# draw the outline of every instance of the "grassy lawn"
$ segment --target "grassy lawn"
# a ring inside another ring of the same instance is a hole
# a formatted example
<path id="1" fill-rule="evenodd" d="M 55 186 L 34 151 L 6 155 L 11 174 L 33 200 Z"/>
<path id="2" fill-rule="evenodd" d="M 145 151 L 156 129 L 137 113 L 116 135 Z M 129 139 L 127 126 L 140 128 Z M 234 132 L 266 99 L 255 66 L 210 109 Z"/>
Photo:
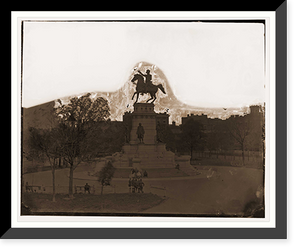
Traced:
<path id="1" fill-rule="evenodd" d="M 84 213 L 136 213 L 157 205 L 163 202 L 162 198 L 156 195 L 150 193 L 138 194 L 131 194 L 127 193 L 121 194 L 108 194 L 100 195 L 78 194 L 74 195 L 74 199 L 70 200 L 66 194 L 57 194 L 55 203 L 52 200 L 52 195 L 48 194 L 28 193 L 23 193 L 23 203 L 30 208 L 33 214 L 46 213 Z"/>
<path id="2" fill-rule="evenodd" d="M 241 167 L 243 166 L 242 159 L 241 157 L 235 157 L 235 159 L 234 160 L 232 156 L 227 156 L 225 160 L 224 156 L 219 156 L 219 158 L 213 157 L 205 157 L 192 160 L 191 163 L 193 165 L 197 165 L 201 164 L 201 166 L 209 166 L 207 165 L 214 166 L 224 166 Z M 260 158 L 252 158 L 252 156 L 249 160 L 247 156 L 246 156 L 244 161 L 245 163 L 245 167 L 250 168 L 254 168 L 261 169 L 263 165 L 262 163 L 262 159 Z"/>

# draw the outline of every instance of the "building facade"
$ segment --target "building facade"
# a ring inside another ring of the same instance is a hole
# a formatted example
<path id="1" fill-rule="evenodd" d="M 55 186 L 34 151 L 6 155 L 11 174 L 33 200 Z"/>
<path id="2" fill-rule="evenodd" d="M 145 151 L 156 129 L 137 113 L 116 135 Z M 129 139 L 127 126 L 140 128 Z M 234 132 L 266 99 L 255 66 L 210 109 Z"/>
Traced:
<path id="1" fill-rule="evenodd" d="M 205 137 L 204 141 L 206 141 L 206 149 L 211 150 L 220 150 L 224 149 L 231 150 L 239 150 L 242 143 L 247 150 L 256 151 L 261 151 L 264 147 L 263 143 L 263 139 L 264 115 L 263 107 L 257 105 L 255 106 L 250 106 L 250 113 L 242 116 L 237 116 L 233 115 L 225 120 L 220 119 L 216 118 L 208 118 L 207 115 L 196 115 L 192 114 L 182 117 L 182 124 L 184 124 L 189 120 L 194 120 L 201 123 L 203 127 L 203 132 Z"/>

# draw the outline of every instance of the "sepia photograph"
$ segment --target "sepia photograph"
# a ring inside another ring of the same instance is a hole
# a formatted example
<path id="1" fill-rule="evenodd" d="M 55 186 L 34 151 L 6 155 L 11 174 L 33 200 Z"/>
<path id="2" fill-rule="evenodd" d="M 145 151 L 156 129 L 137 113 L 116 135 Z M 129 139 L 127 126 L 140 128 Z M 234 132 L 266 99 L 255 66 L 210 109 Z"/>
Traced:
<path id="1" fill-rule="evenodd" d="M 266 126 L 269 102 L 269 85 L 267 51 L 268 45 L 266 19 L 140 20 L 23 20 L 21 26 L 21 125 L 20 210 L 21 216 L 101 216 L 209 218 L 243 219 L 248 218 L 263 220 L 266 216 L 266 171 L 267 167 Z"/>

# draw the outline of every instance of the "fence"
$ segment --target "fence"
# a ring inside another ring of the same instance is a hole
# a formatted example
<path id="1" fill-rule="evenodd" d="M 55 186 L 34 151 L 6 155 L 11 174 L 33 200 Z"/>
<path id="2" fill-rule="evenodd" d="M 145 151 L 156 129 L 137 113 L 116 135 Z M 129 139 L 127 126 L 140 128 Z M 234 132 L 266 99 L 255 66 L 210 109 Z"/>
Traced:
<path id="1" fill-rule="evenodd" d="M 194 165 L 214 165 L 235 166 L 243 166 L 243 164 L 242 151 L 222 152 L 212 151 L 210 152 L 207 151 L 203 152 L 193 152 L 193 160 L 191 160 L 191 164 Z M 263 157 L 261 152 L 255 151 L 245 151 L 244 154 L 244 163 L 246 166 L 253 167 L 262 168 L 263 161 Z"/>
<path id="2" fill-rule="evenodd" d="M 144 190 L 145 193 L 151 193 L 157 195 L 161 197 L 167 197 L 167 188 L 159 185 L 152 184 L 145 185 Z M 28 186 L 26 186 L 25 192 L 30 193 L 48 194 L 52 194 L 53 190 L 52 186 L 32 185 Z M 101 193 L 101 186 L 91 186 L 90 189 L 90 193 L 84 189 L 84 185 L 74 185 L 73 192 L 76 198 L 76 194 L 83 194 L 100 195 Z M 113 185 L 111 186 L 104 186 L 103 189 L 103 194 L 129 193 L 128 192 L 128 186 L 120 186 Z M 67 186 L 56 186 L 55 189 L 55 193 L 58 194 L 68 194 L 69 192 L 69 187 Z"/>
<path id="3" fill-rule="evenodd" d="M 196 158 L 207 157 L 218 158 L 220 155 L 220 157 L 234 158 L 242 157 L 242 151 L 240 150 L 234 150 L 232 151 L 194 151 L 193 153 L 193 157 Z M 245 150 L 244 153 L 245 158 L 251 159 L 252 158 L 261 158 L 262 156 L 262 151 L 255 151 Z"/>
<path id="4" fill-rule="evenodd" d="M 53 186 L 33 185 L 26 185 L 25 188 L 25 192 L 32 193 L 37 193 L 52 194 L 53 192 Z M 84 185 L 74 185 L 73 189 L 73 193 L 76 194 L 88 194 L 89 192 L 85 190 Z M 69 192 L 69 186 L 63 186 L 57 185 L 55 188 L 55 193 L 58 194 L 68 194 Z M 104 186 L 103 189 L 103 194 L 117 193 L 117 186 L 113 185 L 111 186 Z M 101 186 L 96 186 L 92 185 L 91 187 L 90 185 L 90 194 L 101 194 L 101 190 L 102 190 Z M 121 188 L 119 188 L 120 190 L 118 191 L 122 192 Z"/>

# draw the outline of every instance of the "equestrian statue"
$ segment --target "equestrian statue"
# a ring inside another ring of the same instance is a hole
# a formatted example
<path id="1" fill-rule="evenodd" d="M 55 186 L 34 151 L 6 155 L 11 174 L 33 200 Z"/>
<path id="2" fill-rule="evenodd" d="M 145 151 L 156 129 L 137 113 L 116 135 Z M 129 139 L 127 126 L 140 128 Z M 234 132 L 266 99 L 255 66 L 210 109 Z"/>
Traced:
<path id="1" fill-rule="evenodd" d="M 151 101 L 152 104 L 156 99 L 156 94 L 159 88 L 165 95 L 166 93 L 162 85 L 163 84 L 154 85 L 152 82 L 152 75 L 150 74 L 150 70 L 148 69 L 145 74 L 139 71 L 138 70 L 139 74 L 135 74 L 131 81 L 132 83 L 136 85 L 136 91 L 133 95 L 132 98 L 133 101 L 134 96 L 137 95 L 137 97 L 135 103 L 139 102 L 138 101 L 139 95 L 140 93 L 141 95 L 149 93 L 151 97 L 151 98 L 146 101 L 147 102 Z M 137 83 L 134 82 L 137 81 Z M 145 80 L 144 78 L 145 76 Z"/>

